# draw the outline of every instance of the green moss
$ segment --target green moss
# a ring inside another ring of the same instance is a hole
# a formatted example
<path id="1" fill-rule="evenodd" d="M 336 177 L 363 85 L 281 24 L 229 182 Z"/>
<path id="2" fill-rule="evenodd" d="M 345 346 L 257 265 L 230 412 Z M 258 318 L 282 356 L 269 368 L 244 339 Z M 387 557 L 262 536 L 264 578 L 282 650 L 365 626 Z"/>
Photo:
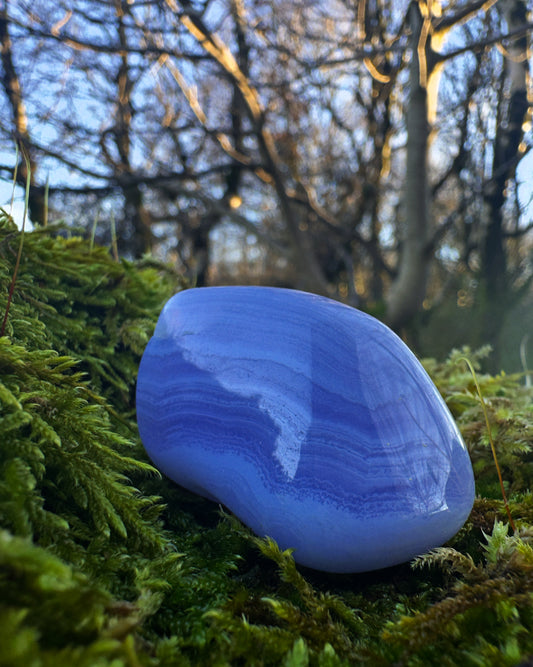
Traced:
<path id="1" fill-rule="evenodd" d="M 523 385 L 521 374 L 508 375 L 502 373 L 495 376 L 481 373 L 477 376 L 487 409 L 493 439 L 497 446 L 498 458 L 509 491 L 513 492 L 533 488 L 533 409 L 532 390 Z M 426 368 L 444 397 L 459 426 L 468 448 L 476 477 L 477 493 L 487 497 L 501 498 L 496 469 L 490 453 L 490 444 L 482 410 L 471 373 L 461 357 L 469 357 L 479 371 L 479 361 L 490 354 L 490 347 L 485 347 L 473 354 L 469 348 L 453 351 L 445 363 L 438 363 L 433 360 L 425 361 Z"/>
<path id="2" fill-rule="evenodd" d="M 523 387 L 520 376 L 479 375 L 518 533 L 509 535 L 481 409 L 471 376 L 455 351 L 445 363 L 424 362 L 458 421 L 474 463 L 478 496 L 467 524 L 449 544 L 408 564 L 364 575 L 329 575 L 297 567 L 289 551 L 282 552 L 272 540 L 259 538 L 216 506 L 165 481 L 148 463 L 138 440 L 134 409 L 134 385 L 140 357 L 164 300 L 181 285 L 169 269 L 150 262 L 115 262 L 107 251 L 53 226 L 27 234 L 5 334 L 0 340 L 0 664 L 15 666 L 114 666 L 264 665 L 338 667 L 350 665 L 515 665 L 533 652 L 533 519 L 532 392 Z M 0 314 L 4 313 L 20 237 L 8 215 L 0 215 Z M 488 352 L 466 354 L 475 362 Z"/>
<path id="3" fill-rule="evenodd" d="M 67 232 L 60 225 L 39 228 L 25 235 L 21 264 L 18 272 L 15 291 L 5 333 L 12 342 L 22 344 L 31 349 L 52 349 L 79 361 L 79 370 L 88 372 L 93 390 L 107 398 L 114 408 L 131 416 L 133 390 L 139 358 L 153 330 L 154 318 L 164 302 L 181 284 L 179 278 L 168 268 L 148 260 L 136 264 L 123 260 L 116 263 L 105 248 L 94 246 L 78 236 L 63 237 Z M 8 215 L 0 211 L 0 280 L 3 287 L 0 304 L 3 316 L 8 285 L 11 281 L 20 234 Z"/>

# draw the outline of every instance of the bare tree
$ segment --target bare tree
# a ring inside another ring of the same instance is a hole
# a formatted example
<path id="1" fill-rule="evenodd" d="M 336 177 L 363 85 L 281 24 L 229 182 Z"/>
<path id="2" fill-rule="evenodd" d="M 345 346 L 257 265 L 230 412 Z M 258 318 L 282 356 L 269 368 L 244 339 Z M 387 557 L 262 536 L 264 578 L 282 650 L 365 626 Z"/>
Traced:
<path id="1" fill-rule="evenodd" d="M 175 0 L 68 2 L 3 4 L 3 104 L 9 111 L 0 127 L 0 137 L 7 148 L 25 105 L 26 141 L 33 158 L 33 189 L 38 194 L 48 170 L 58 174 L 51 182 L 50 201 L 58 207 L 77 200 L 87 222 L 116 218 L 122 251 L 137 257 L 150 249 L 176 261 L 192 280 L 204 285 L 210 279 L 214 247 L 220 247 L 221 231 L 230 225 L 255 238 L 263 256 L 283 274 L 275 281 L 336 297 L 382 315 L 396 330 L 410 324 L 423 305 L 439 304 L 457 283 L 457 270 L 474 273 L 495 265 L 499 242 L 501 273 L 509 279 L 509 253 L 513 240 L 527 231 L 518 211 L 509 211 L 517 163 L 528 149 L 525 119 L 527 61 L 521 60 L 530 28 L 519 0 L 494 5 L 480 0 L 450 3 L 443 9 L 433 0 L 398 3 L 391 0 L 327 1 L 296 0 L 289 5 L 281 0 L 219 0 L 201 3 Z M 481 100 L 499 108 L 499 133 L 488 133 Z M 492 173 L 486 174 L 487 154 L 494 147 Z M 9 44 L 9 30 L 24 38 Z M 500 75 L 502 86 L 494 86 L 494 75 Z M 511 88 L 516 101 L 505 100 Z"/>
<path id="2" fill-rule="evenodd" d="M 505 313 L 513 302 L 507 247 L 507 235 L 512 232 L 504 210 L 510 184 L 515 178 L 517 165 L 527 146 L 524 141 L 523 125 L 531 116 L 528 95 L 529 65 L 527 57 L 527 35 L 520 34 L 509 41 L 504 51 L 505 60 L 501 78 L 504 94 L 498 98 L 498 105 L 495 111 L 496 127 L 490 176 L 484 187 L 484 197 L 486 204 L 486 225 L 481 250 L 481 294 L 484 313 L 483 322 L 487 337 L 497 345 Z M 527 6 L 522 0 L 506 0 L 502 6 L 502 15 L 511 34 L 527 24 Z"/>

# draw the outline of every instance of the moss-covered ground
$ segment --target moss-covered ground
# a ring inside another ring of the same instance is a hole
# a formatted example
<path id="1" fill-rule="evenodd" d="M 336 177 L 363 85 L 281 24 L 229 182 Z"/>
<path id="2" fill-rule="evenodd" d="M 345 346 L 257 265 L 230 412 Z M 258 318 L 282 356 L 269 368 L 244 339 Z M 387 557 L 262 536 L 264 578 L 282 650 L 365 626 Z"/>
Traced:
<path id="1" fill-rule="evenodd" d="M 134 406 L 134 385 L 140 356 L 164 302 L 181 284 L 172 271 L 153 262 L 116 262 L 107 250 L 68 234 L 59 226 L 49 226 L 26 234 L 12 301 L 0 347 L 0 665 L 18 667 L 70 667 L 276 665 L 287 667 L 359 665 L 533 665 L 533 393 L 519 376 L 478 374 L 517 530 L 509 529 L 475 383 L 460 356 L 466 354 L 477 365 L 488 350 L 453 352 L 445 362 L 425 361 L 427 369 L 456 417 L 472 457 L 476 478 L 477 498 L 470 519 L 451 543 L 409 564 L 360 575 L 328 575 L 295 566 L 292 557 L 269 540 L 256 537 L 218 506 L 188 493 L 161 477 L 149 464 L 138 439 Z M 4 315 L 21 235 L 7 214 L 0 215 L 0 317 Z"/>

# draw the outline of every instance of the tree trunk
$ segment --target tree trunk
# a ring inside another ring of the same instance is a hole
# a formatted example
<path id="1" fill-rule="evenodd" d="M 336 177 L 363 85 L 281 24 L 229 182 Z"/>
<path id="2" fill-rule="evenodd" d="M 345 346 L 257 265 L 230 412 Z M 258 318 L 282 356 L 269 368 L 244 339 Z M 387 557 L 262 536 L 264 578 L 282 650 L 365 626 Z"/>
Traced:
<path id="1" fill-rule="evenodd" d="M 153 222 L 149 211 L 144 204 L 142 190 L 138 185 L 130 185 L 122 188 L 125 203 L 124 208 L 124 222 L 133 228 L 133 233 L 127 248 L 135 258 L 140 258 L 152 249 L 153 237 L 151 226 Z"/>
<path id="2" fill-rule="evenodd" d="M 505 192 L 509 179 L 514 178 L 523 136 L 522 126 L 528 110 L 527 86 L 528 70 L 528 61 L 524 56 L 527 52 L 527 37 L 523 36 L 514 41 L 509 45 L 504 84 L 509 94 L 503 98 L 499 111 L 492 167 L 492 178 L 485 191 L 485 201 L 487 205 L 487 218 L 486 231 L 481 251 L 480 292 L 480 306 L 482 313 L 482 334 L 484 343 L 489 342 L 494 347 L 493 370 L 499 370 L 499 340 L 506 313 L 514 304 L 514 298 L 508 280 L 508 265 L 507 261 L 503 206 L 506 198 Z M 509 33 L 527 23 L 527 9 L 523 0 L 508 0 L 503 9 Z"/>
<path id="3" fill-rule="evenodd" d="M 419 7 L 415 2 L 410 6 L 413 47 L 410 74 L 410 87 L 407 114 L 407 154 L 406 177 L 403 198 L 403 217 L 400 238 L 400 254 L 397 274 L 388 293 L 386 318 L 389 325 L 394 329 L 398 330 L 405 326 L 419 310 L 425 297 L 430 257 L 428 251 L 429 228 L 430 224 L 428 179 L 427 174 L 427 155 L 429 136 L 427 80 L 431 73 L 430 50 L 426 40 L 420 51 L 423 22 Z"/>
<path id="4" fill-rule="evenodd" d="M 117 32 L 120 44 L 123 49 L 121 53 L 121 60 L 117 75 L 117 103 L 113 136 L 119 157 L 119 163 L 114 165 L 121 181 L 123 173 L 127 176 L 133 173 L 131 161 L 132 125 L 134 111 L 131 98 L 134 84 L 131 74 L 128 50 L 128 44 L 125 21 L 125 16 L 129 10 L 128 5 L 124 0 L 116 0 L 117 24 Z M 130 249 L 136 259 L 151 250 L 153 238 L 151 227 L 152 222 L 150 213 L 144 204 L 142 190 L 138 184 L 126 184 L 122 188 L 125 203 L 124 212 L 125 222 L 131 224 L 134 231 Z"/>
<path id="5" fill-rule="evenodd" d="M 13 126 L 13 136 L 25 154 L 21 158 L 18 170 L 17 182 L 25 189 L 28 175 L 27 171 L 28 165 L 30 171 L 28 201 L 30 219 L 35 224 L 43 223 L 45 219 L 45 212 L 44 189 L 36 186 L 34 175 L 37 166 L 32 155 L 31 139 L 28 127 L 28 121 L 18 74 L 12 56 L 12 45 L 8 27 L 9 18 L 8 13 L 8 0 L 3 0 L 0 10 L 0 48 L 2 68 L 3 69 L 1 81 L 11 109 Z"/>

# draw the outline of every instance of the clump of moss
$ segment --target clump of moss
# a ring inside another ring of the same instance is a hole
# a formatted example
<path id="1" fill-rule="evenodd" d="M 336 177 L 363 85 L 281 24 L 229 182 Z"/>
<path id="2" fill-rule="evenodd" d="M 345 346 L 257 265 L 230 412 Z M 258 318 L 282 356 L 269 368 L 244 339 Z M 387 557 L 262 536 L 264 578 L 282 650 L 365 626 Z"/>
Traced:
<path id="1" fill-rule="evenodd" d="M 140 356 L 153 330 L 154 320 L 167 298 L 183 284 L 169 268 L 148 260 L 136 263 L 113 260 L 108 249 L 94 245 L 60 225 L 49 225 L 25 234 L 23 250 L 5 333 L 11 342 L 24 345 L 30 349 L 52 349 L 77 361 L 79 370 L 87 373 L 93 390 L 108 399 L 109 404 L 122 413 L 133 417 L 133 390 Z M 0 297 L 0 313 L 4 313 L 8 287 L 13 274 L 20 233 L 10 217 L 0 210 L 0 282 L 3 287 Z"/>
<path id="2" fill-rule="evenodd" d="M 455 351 L 444 364 L 429 359 L 425 364 L 458 421 L 474 463 L 478 495 L 470 519 L 450 544 L 410 564 L 362 575 L 329 575 L 297 567 L 289 551 L 282 552 L 272 540 L 258 538 L 212 503 L 199 498 L 162 479 L 147 462 L 139 443 L 134 420 L 134 385 L 140 356 L 164 301 L 181 285 L 171 271 L 153 263 L 116 262 L 108 251 L 78 237 L 69 237 L 60 226 L 49 226 L 27 234 L 5 334 L 0 340 L 0 665 L 60 666 L 282 665 L 286 667 L 367 665 L 514 665 L 533 652 L 533 560 L 532 553 L 533 497 L 531 493 L 533 429 L 531 390 L 523 387 L 519 376 L 479 376 L 510 497 L 510 507 L 519 532 L 509 535 L 478 398 L 472 378 Z M 0 217 L 0 314 L 4 311 L 21 234 L 4 213 Z M 466 353 L 475 364 L 487 352 Z"/>
<path id="3" fill-rule="evenodd" d="M 487 410 L 491 428 L 492 440 L 497 443 L 498 459 L 510 493 L 533 488 L 533 405 L 531 388 L 526 387 L 520 374 L 507 375 L 503 373 L 496 375 L 483 374 L 479 372 L 481 361 L 491 353 L 488 345 L 474 353 L 467 347 L 460 350 L 454 350 L 443 364 L 430 359 L 425 362 L 427 370 L 445 398 L 448 405 L 458 424 L 468 448 L 476 478 L 476 488 L 479 495 L 496 498 L 501 497 L 497 474 L 490 452 L 490 441 L 474 380 L 463 358 L 469 358 L 477 370 L 477 377 Z"/>
<path id="4" fill-rule="evenodd" d="M 524 654 L 533 653 L 533 530 L 527 528 L 512 536 L 508 536 L 508 525 L 496 521 L 491 535 L 485 535 L 484 558 L 477 563 L 468 555 L 451 548 L 439 548 L 415 561 L 415 567 L 438 566 L 450 574 L 457 575 L 449 593 L 426 610 L 418 614 L 403 617 L 388 626 L 382 635 L 387 642 L 390 659 L 398 664 L 476 665 L 481 664 L 515 665 Z"/>
<path id="5" fill-rule="evenodd" d="M 157 313 L 171 289 L 170 272 L 113 261 L 104 248 L 93 248 L 81 238 L 63 238 L 55 228 L 25 234 L 23 253 L 4 337 L 0 337 L 0 516 L 2 560 L 1 601 L 5 622 L 19 629 L 12 638 L 14 657 L 23 636 L 47 648 L 51 645 L 61 648 L 67 636 L 76 644 L 92 643 L 106 624 L 103 601 L 117 599 L 135 600 L 139 593 L 138 572 L 157 556 L 170 569 L 175 558 L 173 543 L 162 527 L 160 498 L 142 493 L 131 481 L 159 474 L 138 455 L 132 398 L 137 366 L 144 341 L 150 336 Z M 4 213 L 0 217 L 0 313 L 5 313 L 20 233 Z M 89 599 L 100 600 L 98 623 Z M 74 622 L 88 631 L 79 635 L 70 631 Z M 145 599 L 148 590 L 161 584 L 145 585 Z M 29 664 L 22 653 L 18 664 Z"/>

